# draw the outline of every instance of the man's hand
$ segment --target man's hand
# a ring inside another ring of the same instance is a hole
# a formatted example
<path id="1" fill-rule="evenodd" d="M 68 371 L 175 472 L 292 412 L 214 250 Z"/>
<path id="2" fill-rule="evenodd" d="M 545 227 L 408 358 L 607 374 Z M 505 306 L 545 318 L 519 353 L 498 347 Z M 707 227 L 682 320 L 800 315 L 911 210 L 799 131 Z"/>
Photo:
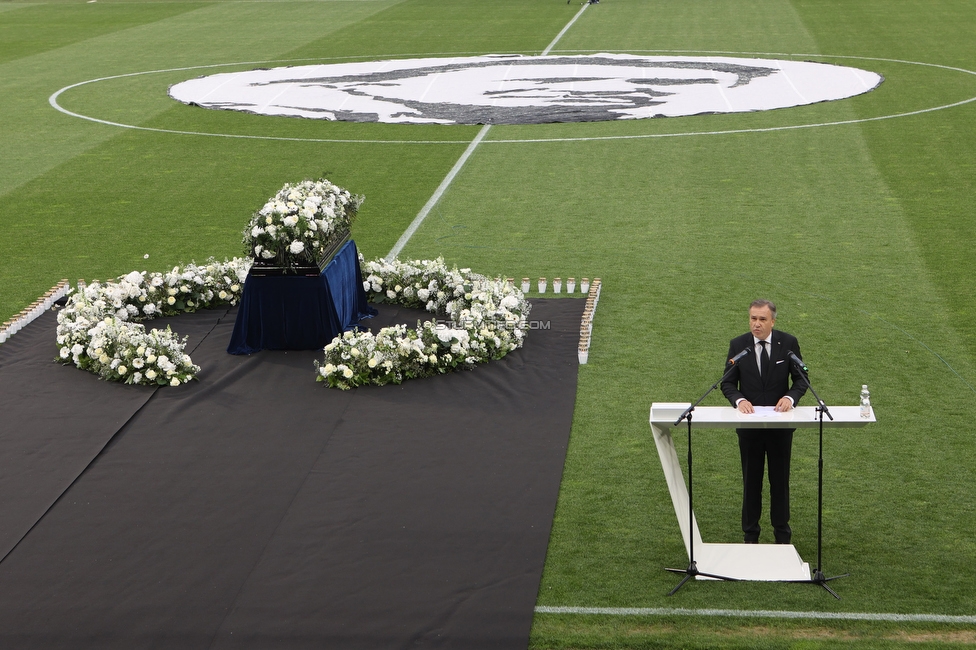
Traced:
<path id="1" fill-rule="evenodd" d="M 774 409 L 777 412 L 787 412 L 793 409 L 793 401 L 784 395 L 777 403 Z"/>
<path id="2" fill-rule="evenodd" d="M 745 399 L 743 399 L 738 403 L 737 408 L 740 413 L 750 414 L 754 413 L 754 408 L 751 402 Z"/>

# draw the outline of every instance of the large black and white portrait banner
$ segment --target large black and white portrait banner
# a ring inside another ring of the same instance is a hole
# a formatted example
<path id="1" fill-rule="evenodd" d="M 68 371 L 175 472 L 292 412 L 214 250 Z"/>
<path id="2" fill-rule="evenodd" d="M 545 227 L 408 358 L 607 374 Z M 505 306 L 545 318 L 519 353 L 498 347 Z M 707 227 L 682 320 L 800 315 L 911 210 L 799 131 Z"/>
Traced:
<path id="1" fill-rule="evenodd" d="M 259 114 L 361 122 L 467 124 L 511 124 L 597 121 L 760 111 L 842 99 L 870 91 L 882 83 L 881 75 L 860 69 L 814 62 L 728 57 L 640 56 L 621 54 L 563 56 L 496 55 L 456 58 L 428 58 L 287 67 L 210 75 L 173 85 L 168 92 L 177 101 L 207 108 L 241 111 Z"/>

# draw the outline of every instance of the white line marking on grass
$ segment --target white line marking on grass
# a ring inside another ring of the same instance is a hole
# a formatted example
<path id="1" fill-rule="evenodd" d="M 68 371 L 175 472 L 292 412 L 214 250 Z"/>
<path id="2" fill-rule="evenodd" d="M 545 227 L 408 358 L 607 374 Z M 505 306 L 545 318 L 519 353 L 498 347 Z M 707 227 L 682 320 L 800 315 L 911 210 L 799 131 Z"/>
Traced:
<path id="1" fill-rule="evenodd" d="M 472 141 L 444 179 L 437 188 L 434 193 L 395 244 L 386 257 L 388 261 L 393 260 L 407 243 L 442 196 L 478 145 L 490 129 L 490 125 L 485 125 Z"/>
<path id="2" fill-rule="evenodd" d="M 421 210 L 386 256 L 386 260 L 391 261 L 399 254 L 419 228 L 430 212 L 446 191 L 472 154 L 488 133 L 491 128 L 491 124 L 485 124 L 476 136 Z M 583 13 L 589 4 L 585 2 L 583 6 L 559 33 L 551 43 L 541 52 L 545 57 L 555 45 Z"/>
<path id="3" fill-rule="evenodd" d="M 121 74 L 84 81 L 61 88 L 49 97 L 49 104 L 55 109 L 69 116 L 110 126 L 135 130 L 182 135 L 258 140 L 323 143 L 380 144 L 468 144 L 468 140 L 384 140 L 290 137 L 234 134 L 188 131 L 147 127 L 109 121 L 69 111 L 58 104 L 59 96 L 69 90 L 88 84 L 129 77 L 152 74 L 245 65 L 345 59 L 393 58 L 449 55 L 444 53 L 414 53 L 407 55 L 385 55 L 276 60 L 204 65 Z M 767 132 L 846 125 L 912 116 L 957 107 L 976 101 L 975 97 L 944 105 L 902 113 L 850 120 L 765 128 L 611 136 L 559 138 L 509 139 L 486 140 L 484 144 L 506 144 L 560 142 L 583 142 L 607 140 L 627 140 L 672 137 L 723 135 Z M 889 62 L 950 70 L 976 76 L 976 71 L 945 65 L 894 59 L 848 55 L 796 54 L 749 52 L 703 52 L 695 50 L 627 50 L 633 52 L 724 54 L 762 56 L 836 58 Z M 622 52 L 621 50 L 568 50 L 565 52 Z M 477 53 L 451 53 L 452 56 Z"/>
<path id="4" fill-rule="evenodd" d="M 956 624 L 976 624 L 976 615 L 907 614 L 883 613 L 793 611 L 773 610 L 688 609 L 682 608 L 626 608 L 537 606 L 534 612 L 548 614 L 630 616 L 683 616 L 749 618 L 773 618 L 819 620 L 853 620 L 887 622 L 930 622 Z"/>
<path id="5" fill-rule="evenodd" d="M 589 6 L 589 2 L 584 2 L 583 6 L 567 24 L 557 35 L 553 40 L 540 54 L 544 56 L 548 55 L 552 49 L 556 44 L 566 33 Z"/>
<path id="6" fill-rule="evenodd" d="M 954 103 L 936 107 L 903 113 L 875 117 L 787 126 L 727 130 L 652 134 L 559 138 L 505 139 L 489 140 L 488 144 L 552 143 L 559 142 L 580 142 L 647 139 L 658 138 L 761 133 L 857 124 L 912 116 L 942 110 L 976 102 L 976 96 Z"/>
<path id="7" fill-rule="evenodd" d="M 161 133 L 243 139 L 302 142 L 373 144 L 465 144 L 467 140 L 379 140 L 357 139 L 327 139 L 214 133 L 176 130 L 139 126 L 105 120 L 73 112 L 63 107 L 58 103 L 58 99 L 64 92 L 82 86 L 99 82 L 151 74 L 215 68 L 242 65 L 256 65 L 314 60 L 312 59 L 299 59 L 295 60 L 260 61 L 194 66 L 131 73 L 109 76 L 80 82 L 61 88 L 49 97 L 49 104 L 58 111 L 70 116 L 106 125 L 129 129 Z"/>
<path id="8" fill-rule="evenodd" d="M 357 55 L 342 57 L 286 59 L 265 60 L 191 66 L 135 72 L 109 76 L 83 81 L 61 88 L 49 97 L 49 104 L 56 110 L 70 116 L 89 121 L 115 127 L 161 133 L 242 139 L 326 143 L 378 144 L 466 144 L 468 140 L 389 140 L 320 138 L 268 136 L 199 132 L 147 127 L 110 121 L 73 112 L 61 106 L 58 102 L 59 97 L 65 92 L 78 87 L 105 81 L 146 75 L 249 65 L 260 65 L 330 60 L 372 59 L 376 56 Z M 409 57 L 430 56 L 430 54 L 420 53 L 405 55 Z M 464 52 L 455 55 L 470 54 L 481 54 L 478 52 Z"/>

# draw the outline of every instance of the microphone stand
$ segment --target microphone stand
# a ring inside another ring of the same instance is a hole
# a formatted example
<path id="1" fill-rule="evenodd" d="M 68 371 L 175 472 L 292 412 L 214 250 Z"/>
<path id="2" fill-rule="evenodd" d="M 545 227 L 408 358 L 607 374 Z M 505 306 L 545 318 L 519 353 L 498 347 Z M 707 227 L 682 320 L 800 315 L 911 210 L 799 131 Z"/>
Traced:
<path id="1" fill-rule="evenodd" d="M 826 582 L 851 575 L 847 573 L 827 578 L 822 570 L 822 551 L 823 487 L 823 421 L 824 415 L 833 420 L 826 405 L 816 392 L 809 379 L 806 368 L 796 355 L 791 353 L 790 358 L 792 363 L 798 370 L 801 376 L 815 398 L 818 404 L 816 408 L 819 422 L 819 447 L 818 470 L 818 504 L 817 565 L 811 580 L 797 581 L 793 582 L 815 584 L 820 586 L 840 601 L 840 597 Z"/>
<path id="2" fill-rule="evenodd" d="M 679 418 L 675 421 L 674 426 L 678 426 L 682 420 L 687 420 L 688 448 L 688 489 L 689 501 L 688 506 L 689 556 L 690 560 L 687 569 L 664 568 L 668 572 L 684 574 L 680 582 L 667 594 L 672 596 L 691 579 L 698 576 L 703 576 L 715 579 L 729 581 L 737 581 L 738 579 L 699 571 L 695 558 L 694 549 L 693 483 L 692 426 L 692 413 L 697 406 L 731 374 L 736 366 L 734 362 L 719 380 L 712 385 L 699 399 L 683 412 Z"/>

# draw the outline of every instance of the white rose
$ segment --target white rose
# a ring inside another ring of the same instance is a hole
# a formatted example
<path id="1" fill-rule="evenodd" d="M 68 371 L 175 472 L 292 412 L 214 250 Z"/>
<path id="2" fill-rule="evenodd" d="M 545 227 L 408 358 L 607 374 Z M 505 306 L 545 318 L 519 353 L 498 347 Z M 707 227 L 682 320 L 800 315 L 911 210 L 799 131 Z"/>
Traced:
<path id="1" fill-rule="evenodd" d="M 351 378 L 354 374 L 352 370 L 348 368 L 346 368 L 343 372 L 343 376 L 347 379 Z"/>
<path id="2" fill-rule="evenodd" d="M 123 365 L 119 365 L 117 369 L 118 374 L 121 375 L 125 375 L 127 371 L 127 367 Z"/>
<path id="3" fill-rule="evenodd" d="M 335 372 L 336 368 L 333 364 L 330 363 L 325 365 L 323 369 L 324 369 L 326 375 L 329 375 Z"/>
<path id="4" fill-rule="evenodd" d="M 297 225 L 299 218 L 294 215 L 283 218 L 283 224 L 288 227 L 293 227 Z"/>
<path id="5" fill-rule="evenodd" d="M 218 296 L 221 300 L 225 300 L 226 299 L 228 295 L 226 291 L 222 290 L 221 290 L 218 295 Z"/>
<path id="6" fill-rule="evenodd" d="M 368 367 L 371 368 L 375 368 L 377 365 L 377 360 L 375 357 L 371 357 L 368 362 Z"/>
<path id="7" fill-rule="evenodd" d="M 175 387 L 180 385 L 180 381 L 178 377 L 173 377 L 170 382 L 170 385 Z"/>
<path id="8" fill-rule="evenodd" d="M 304 244 L 300 241 L 293 241 L 289 246 L 290 252 L 295 255 L 302 253 L 304 250 Z"/>
<path id="9" fill-rule="evenodd" d="M 147 364 L 148 363 L 154 363 L 157 359 L 157 357 L 153 354 L 149 354 L 146 359 Z"/>
<path id="10" fill-rule="evenodd" d="M 145 373 L 146 378 L 150 380 L 152 380 L 156 378 L 157 374 L 152 368 Z"/>
<path id="11" fill-rule="evenodd" d="M 176 301 L 175 298 L 176 297 L 171 296 L 167 298 L 167 304 L 172 305 L 174 305 Z"/>

